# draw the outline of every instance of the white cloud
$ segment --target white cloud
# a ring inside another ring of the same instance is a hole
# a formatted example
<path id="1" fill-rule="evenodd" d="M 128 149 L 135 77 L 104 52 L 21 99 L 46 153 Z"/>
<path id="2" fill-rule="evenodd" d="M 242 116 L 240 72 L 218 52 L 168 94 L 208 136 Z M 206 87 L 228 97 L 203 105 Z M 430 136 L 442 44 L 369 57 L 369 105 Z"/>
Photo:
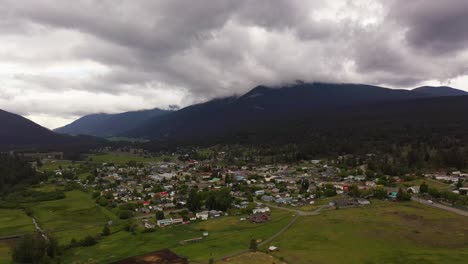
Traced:
<path id="1" fill-rule="evenodd" d="M 460 0 L 449 0 L 442 5 L 434 2 L 428 5 L 416 0 L 408 7 L 406 1 L 394 0 L 319 1 L 287 0 L 212 0 L 188 1 L 170 0 L 134 2 L 130 0 L 106 1 L 0 0 L 2 7 L 0 13 L 0 108 L 22 114 L 50 128 L 60 126 L 82 115 L 99 112 L 112 113 L 158 107 L 167 108 L 171 103 L 183 106 L 217 97 L 243 93 L 260 84 L 276 85 L 301 79 L 307 81 L 354 82 L 409 88 L 424 84 L 449 84 L 455 87 L 468 90 L 468 59 L 467 38 L 446 30 L 452 26 L 465 25 L 463 15 L 465 3 Z"/>

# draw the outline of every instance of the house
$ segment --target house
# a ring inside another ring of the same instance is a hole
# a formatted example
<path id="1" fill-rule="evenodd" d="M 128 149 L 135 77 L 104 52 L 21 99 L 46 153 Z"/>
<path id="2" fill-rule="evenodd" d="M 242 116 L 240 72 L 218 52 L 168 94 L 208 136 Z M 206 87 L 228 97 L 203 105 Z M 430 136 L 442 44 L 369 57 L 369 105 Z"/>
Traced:
<path id="1" fill-rule="evenodd" d="M 145 229 L 154 229 L 155 227 L 156 226 L 148 221 L 145 221 L 144 224 Z"/>
<path id="2" fill-rule="evenodd" d="M 255 191 L 255 196 L 258 196 L 266 194 L 265 193 L 265 191 L 263 190 L 259 190 Z"/>
<path id="3" fill-rule="evenodd" d="M 259 213 L 269 213 L 270 211 L 271 210 L 267 207 L 263 207 L 265 208 L 256 208 L 252 210 L 253 215 L 254 214 Z"/>
<path id="4" fill-rule="evenodd" d="M 366 199 L 359 198 L 360 199 L 357 199 L 358 206 L 359 205 L 361 206 L 370 205 L 370 201 Z"/>
<path id="5" fill-rule="evenodd" d="M 197 218 L 195 214 L 191 213 L 190 214 L 189 212 L 188 217 L 190 221 L 194 221 L 198 219 Z"/>
<path id="6" fill-rule="evenodd" d="M 157 225 L 160 227 L 165 227 L 171 225 L 172 225 L 172 219 L 160 219 L 162 220 L 157 220 Z"/>
<path id="7" fill-rule="evenodd" d="M 207 211 L 202 211 L 204 212 L 200 212 L 196 213 L 196 218 L 203 220 L 207 220 L 209 216 L 209 212 Z"/>
<path id="8" fill-rule="evenodd" d="M 266 195 L 264 195 L 260 198 L 264 201 L 270 202 L 274 200 L 274 197 Z"/>
<path id="9" fill-rule="evenodd" d="M 271 252 L 273 252 L 278 250 L 278 247 L 274 246 L 271 246 L 267 249 Z"/>
<path id="10" fill-rule="evenodd" d="M 279 198 L 275 200 L 276 203 L 281 204 L 288 204 L 292 202 L 292 198 L 290 197 L 285 197 L 283 198 Z"/>
<path id="11" fill-rule="evenodd" d="M 220 211 L 212 210 L 208 212 L 209 216 L 212 218 L 220 217 L 222 214 L 222 212 Z"/>
<path id="12" fill-rule="evenodd" d="M 238 181 L 243 181 L 247 178 L 244 177 L 246 176 L 239 175 L 235 176 L 235 180 Z"/>
<path id="13" fill-rule="evenodd" d="M 335 200 L 329 203 L 330 206 L 340 207 L 340 208 L 344 207 L 348 207 L 355 206 L 355 204 L 353 200 L 347 199 L 343 198 L 345 199 L 341 199 Z"/>
<path id="14" fill-rule="evenodd" d="M 419 193 L 420 186 L 413 186 L 408 188 L 407 187 L 407 192 L 410 193 L 416 194 Z"/>
<path id="15" fill-rule="evenodd" d="M 219 178 L 214 178 L 208 181 L 211 183 L 218 183 L 222 180 Z"/>
<path id="16" fill-rule="evenodd" d="M 397 198 L 397 194 L 399 193 L 395 192 L 391 192 L 388 194 L 388 198 L 394 200 L 398 199 Z"/>
<path id="17" fill-rule="evenodd" d="M 263 213 L 255 213 L 250 216 L 249 219 L 252 223 L 263 223 L 269 220 L 269 216 Z"/>
<path id="18" fill-rule="evenodd" d="M 173 225 L 174 224 L 182 224 L 184 222 L 183 219 L 184 218 L 173 218 L 171 220 Z"/>

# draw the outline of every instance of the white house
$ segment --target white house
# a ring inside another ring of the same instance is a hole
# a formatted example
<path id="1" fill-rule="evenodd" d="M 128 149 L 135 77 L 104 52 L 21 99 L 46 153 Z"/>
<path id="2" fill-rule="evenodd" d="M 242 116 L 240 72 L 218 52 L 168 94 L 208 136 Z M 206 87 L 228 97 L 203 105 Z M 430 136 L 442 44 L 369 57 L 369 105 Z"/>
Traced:
<path id="1" fill-rule="evenodd" d="M 270 209 L 267 207 L 263 207 L 265 208 L 256 208 L 252 210 L 253 215 L 254 214 L 259 213 L 266 213 L 270 212 Z"/>
<path id="2" fill-rule="evenodd" d="M 200 212 L 196 213 L 196 218 L 203 220 L 207 220 L 209 216 L 209 215 L 208 211 L 202 211 L 204 212 Z"/>

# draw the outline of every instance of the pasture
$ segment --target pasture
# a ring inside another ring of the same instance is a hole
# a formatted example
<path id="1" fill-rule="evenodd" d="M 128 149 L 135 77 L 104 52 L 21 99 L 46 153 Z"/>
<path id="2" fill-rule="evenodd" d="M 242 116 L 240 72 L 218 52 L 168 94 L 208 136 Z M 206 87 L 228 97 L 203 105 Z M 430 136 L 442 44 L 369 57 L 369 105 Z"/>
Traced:
<path id="1" fill-rule="evenodd" d="M 156 162 L 163 161 L 164 159 L 169 160 L 173 160 L 174 158 L 173 156 L 163 155 L 165 156 L 153 157 L 147 157 L 136 155 L 135 155 L 128 153 L 120 153 L 115 152 L 111 153 L 104 153 L 89 155 L 88 158 L 89 161 L 97 163 L 112 163 L 121 164 L 126 163 L 130 161 L 134 161 L 139 163 L 143 163 Z"/>
<path id="2" fill-rule="evenodd" d="M 345 258 L 347 263 L 425 263 L 463 263 L 468 257 L 468 219 L 464 217 L 441 210 L 431 208 L 413 202 L 401 203 L 374 201 L 374 205 L 364 208 L 353 208 L 328 211 L 316 216 L 301 217 L 291 228 L 269 244 L 280 247 L 280 251 L 272 254 L 278 258 L 282 258 L 289 263 L 342 263 Z"/>
<path id="3" fill-rule="evenodd" d="M 0 237 L 19 234 L 22 234 L 34 231 L 34 226 L 32 220 L 23 210 L 17 209 L 0 209 Z"/>
<path id="4" fill-rule="evenodd" d="M 293 216 L 288 212 L 274 210 L 272 214 L 272 220 L 263 224 L 253 224 L 247 221 L 240 221 L 239 217 L 229 216 L 191 224 L 171 227 L 160 229 L 152 233 L 139 233 L 133 234 L 123 231 L 118 232 L 101 240 L 97 245 L 86 248 L 76 248 L 65 252 L 64 259 L 66 263 L 86 263 L 86 261 L 95 261 L 99 263 L 106 263 L 132 256 L 146 253 L 167 248 L 182 256 L 188 257 L 191 263 L 207 263 L 210 257 L 217 258 L 248 248 L 251 239 L 255 239 L 264 240 L 270 237 L 292 220 Z M 205 237 L 202 242 L 182 245 L 178 242 L 184 240 L 202 236 L 203 230 L 209 232 L 208 237 Z"/>
<path id="5" fill-rule="evenodd" d="M 229 259 L 224 263 L 229 264 L 280 264 L 285 263 L 281 261 L 268 254 L 259 252 L 249 252 Z"/>
<path id="6" fill-rule="evenodd" d="M 0 242 L 0 264 L 9 264 L 12 262 L 11 255 L 11 246 L 9 243 L 5 242 Z"/>
<path id="7" fill-rule="evenodd" d="M 67 243 L 73 238 L 79 239 L 89 235 L 94 235 L 100 233 L 104 224 L 111 220 L 115 220 L 116 216 L 108 210 L 96 204 L 90 194 L 77 190 L 65 192 L 66 198 L 59 200 L 41 202 L 29 205 L 32 211 L 34 216 L 40 224 L 43 229 L 53 232 L 55 237 L 59 240 L 60 244 Z"/>

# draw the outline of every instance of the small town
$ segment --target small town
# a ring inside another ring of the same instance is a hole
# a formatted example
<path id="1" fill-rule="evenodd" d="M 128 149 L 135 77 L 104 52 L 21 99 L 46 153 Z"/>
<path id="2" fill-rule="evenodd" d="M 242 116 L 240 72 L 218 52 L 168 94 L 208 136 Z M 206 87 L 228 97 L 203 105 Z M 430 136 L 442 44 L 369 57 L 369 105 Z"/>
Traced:
<path id="1" fill-rule="evenodd" d="M 191 0 L 88 0 L 82 1 L 36 0 L 0 0 L 0 253 L 0 264 L 449 264 L 468 263 L 468 36 L 468 0 L 326 0 Z"/>
<path id="2" fill-rule="evenodd" d="M 248 164 L 241 166 L 224 164 L 224 152 L 215 153 L 212 160 L 192 160 L 189 154 L 168 158 L 164 161 L 139 163 L 131 159 L 133 153 L 144 153 L 144 150 L 126 149 L 118 149 L 112 154 L 126 156 L 129 162 L 123 163 L 104 162 L 95 165 L 95 169 L 85 178 L 78 179 L 76 167 L 61 167 L 53 171 L 55 184 L 73 182 L 92 192 L 97 204 L 104 207 L 112 208 L 121 219 L 138 219 L 137 225 L 151 232 L 157 227 L 162 228 L 231 215 L 240 215 L 239 221 L 249 221 L 253 223 L 263 223 L 273 217 L 270 208 L 282 208 L 300 212 L 301 208 L 321 210 L 366 206 L 370 205 L 374 199 L 396 201 L 419 197 L 426 203 L 432 204 L 433 200 L 450 207 L 456 205 L 467 207 L 468 174 L 457 171 L 409 175 L 402 177 L 384 175 L 378 178 L 367 170 L 366 160 L 363 164 L 354 168 L 346 165 L 346 159 L 355 159 L 352 155 L 340 156 L 335 160 L 318 160 L 302 161 L 296 164 L 268 164 L 264 165 Z M 443 197 L 434 193 L 438 189 L 429 189 L 427 182 L 445 186 L 448 193 Z M 61 160 L 46 159 L 41 162 L 53 164 Z"/>

